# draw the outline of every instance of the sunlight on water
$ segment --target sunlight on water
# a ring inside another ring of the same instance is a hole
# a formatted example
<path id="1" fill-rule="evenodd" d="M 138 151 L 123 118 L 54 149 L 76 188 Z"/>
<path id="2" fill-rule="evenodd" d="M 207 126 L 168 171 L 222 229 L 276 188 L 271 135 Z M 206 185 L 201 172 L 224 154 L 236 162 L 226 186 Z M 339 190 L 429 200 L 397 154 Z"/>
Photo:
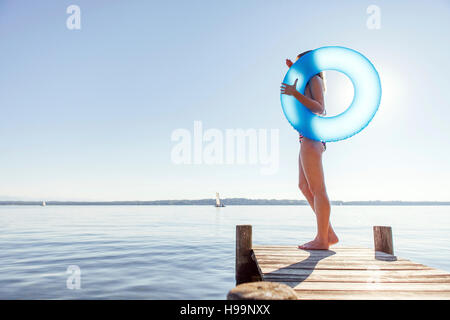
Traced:
<path id="1" fill-rule="evenodd" d="M 201 206 L 0 206 L 0 299 L 78 299 L 224 299 L 228 290 L 234 287 L 235 224 L 253 224 L 253 240 L 255 244 L 286 244 L 293 245 L 310 240 L 315 232 L 315 218 L 308 207 L 280 206 L 233 206 L 222 208 Z M 400 256 L 450 272 L 450 207 L 335 206 L 332 210 L 332 223 L 343 245 L 373 247 L 372 225 L 389 225 L 393 227 L 395 253 Z M 81 290 L 67 290 L 66 282 L 68 275 L 66 271 L 69 265 L 78 265 L 81 270 Z"/>

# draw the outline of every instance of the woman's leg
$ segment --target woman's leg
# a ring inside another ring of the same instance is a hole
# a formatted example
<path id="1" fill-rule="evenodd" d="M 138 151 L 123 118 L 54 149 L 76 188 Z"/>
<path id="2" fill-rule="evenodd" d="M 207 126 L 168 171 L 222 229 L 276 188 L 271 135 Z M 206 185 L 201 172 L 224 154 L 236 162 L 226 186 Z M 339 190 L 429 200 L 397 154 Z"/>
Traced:
<path id="1" fill-rule="evenodd" d="M 314 198 L 310 190 L 309 185 L 306 179 L 304 171 L 302 166 L 301 159 L 301 152 L 299 152 L 298 164 L 299 170 L 299 182 L 298 186 L 301 192 L 302 192 L 313 211 L 315 211 L 314 208 Z"/>
<path id="2" fill-rule="evenodd" d="M 306 180 L 313 198 L 312 205 L 316 214 L 317 224 L 317 234 L 314 240 L 301 246 L 302 249 L 328 249 L 329 245 L 329 238 L 328 240 L 330 208 L 330 203 L 326 192 L 322 162 L 323 145 L 319 142 L 311 140 L 305 138 L 302 143 L 300 154 L 301 163 Z"/>
<path id="3" fill-rule="evenodd" d="M 302 192 L 310 206 L 314 212 L 315 214 L 314 203 L 314 197 L 310 190 L 310 188 L 306 178 L 305 175 L 301 161 L 301 153 L 299 153 L 298 165 L 299 167 L 299 188 L 301 192 Z M 329 222 L 328 235 L 328 239 L 329 245 L 331 245 L 336 244 L 339 240 L 332 227 L 331 222 Z"/>

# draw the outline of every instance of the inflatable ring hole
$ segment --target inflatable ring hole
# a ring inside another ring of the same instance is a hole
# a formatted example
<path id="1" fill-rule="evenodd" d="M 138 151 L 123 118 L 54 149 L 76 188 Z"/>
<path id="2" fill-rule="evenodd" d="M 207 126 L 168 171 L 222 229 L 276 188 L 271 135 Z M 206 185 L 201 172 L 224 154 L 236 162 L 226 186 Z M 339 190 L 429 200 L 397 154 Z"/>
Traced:
<path id="1" fill-rule="evenodd" d="M 325 74 L 325 81 L 326 91 L 324 96 L 326 113 L 325 117 L 329 117 L 336 116 L 344 112 L 351 105 L 354 95 L 354 87 L 349 77 L 348 77 L 343 73 L 338 71 L 332 70 L 328 70 L 324 72 Z"/>

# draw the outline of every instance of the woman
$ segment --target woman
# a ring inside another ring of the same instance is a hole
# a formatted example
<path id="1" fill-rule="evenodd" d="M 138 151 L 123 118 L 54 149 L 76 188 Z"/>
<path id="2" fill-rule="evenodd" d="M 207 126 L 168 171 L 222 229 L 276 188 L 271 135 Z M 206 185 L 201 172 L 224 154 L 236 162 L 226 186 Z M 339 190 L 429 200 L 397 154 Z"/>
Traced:
<path id="1" fill-rule="evenodd" d="M 317 225 L 317 236 L 311 241 L 299 246 L 300 249 L 313 250 L 327 250 L 329 246 L 338 242 L 338 239 L 330 223 L 330 202 L 326 191 L 322 161 L 322 155 L 326 148 L 326 143 L 309 139 L 300 134 L 299 139 L 300 143 L 299 164 L 299 187 L 316 215 Z M 323 74 L 319 73 L 311 78 L 306 86 L 304 95 L 296 90 L 297 79 L 292 86 L 283 82 L 281 86 L 281 93 L 295 97 L 301 103 L 308 108 L 314 113 L 320 115 L 325 115 L 324 96 L 324 92 L 325 88 L 323 80 Z M 289 68 L 294 64 L 287 58 L 286 63 Z M 307 51 L 297 55 L 297 60 L 302 56 L 311 51 Z"/>

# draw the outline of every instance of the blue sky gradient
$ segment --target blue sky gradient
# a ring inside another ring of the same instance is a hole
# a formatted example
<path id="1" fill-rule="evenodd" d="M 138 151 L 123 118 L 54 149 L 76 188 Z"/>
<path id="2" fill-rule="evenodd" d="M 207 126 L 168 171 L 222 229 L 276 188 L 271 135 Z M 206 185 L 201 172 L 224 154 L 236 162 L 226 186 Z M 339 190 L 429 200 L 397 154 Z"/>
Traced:
<path id="1" fill-rule="evenodd" d="M 348 140 L 328 144 L 324 159 L 329 198 L 345 200 L 449 200 L 450 180 L 450 125 L 450 99 L 448 95 L 450 6 L 447 1 L 394 1 L 160 1 L 46 1 L 0 0 L 0 199 L 93 200 L 120 200 L 189 199 L 212 197 L 217 190 L 225 197 L 274 198 L 302 199 L 297 187 L 298 138 L 282 113 L 279 97 L 279 85 L 287 70 L 284 61 L 305 50 L 327 45 L 340 45 L 355 49 L 370 59 L 380 73 L 383 95 L 379 111 L 366 129 Z M 280 129 L 280 166 L 277 174 L 264 176 L 256 165 L 176 165 L 171 162 L 171 133 L 178 128 L 193 130 L 194 120 L 201 120 L 205 129 L 251 128 Z M 331 114 L 351 100 L 346 78 L 329 72 L 326 105 Z M 81 30 L 68 30 L 66 9 L 71 3 L 81 7 Z M 368 30 L 366 8 L 373 3 L 381 8 L 381 30 Z"/>

